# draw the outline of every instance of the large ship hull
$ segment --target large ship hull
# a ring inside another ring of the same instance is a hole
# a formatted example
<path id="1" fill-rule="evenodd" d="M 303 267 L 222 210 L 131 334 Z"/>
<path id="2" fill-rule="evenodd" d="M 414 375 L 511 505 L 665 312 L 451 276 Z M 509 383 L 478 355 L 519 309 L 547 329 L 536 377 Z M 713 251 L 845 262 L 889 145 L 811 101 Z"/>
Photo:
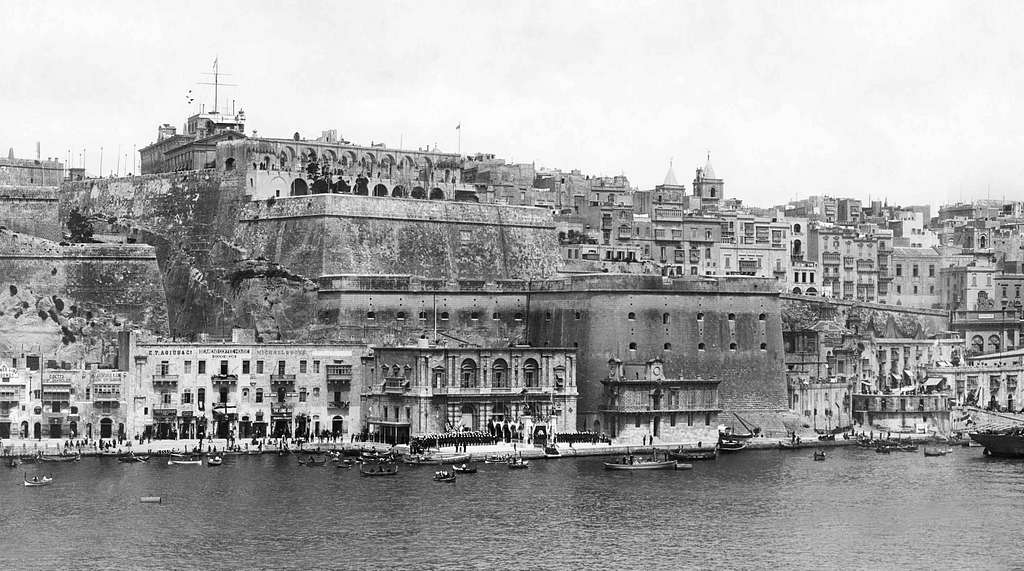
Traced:
<path id="1" fill-rule="evenodd" d="M 971 433 L 970 438 L 984 446 L 986 455 L 1005 457 L 1024 457 L 1024 435 L 1014 434 L 986 433 Z"/>

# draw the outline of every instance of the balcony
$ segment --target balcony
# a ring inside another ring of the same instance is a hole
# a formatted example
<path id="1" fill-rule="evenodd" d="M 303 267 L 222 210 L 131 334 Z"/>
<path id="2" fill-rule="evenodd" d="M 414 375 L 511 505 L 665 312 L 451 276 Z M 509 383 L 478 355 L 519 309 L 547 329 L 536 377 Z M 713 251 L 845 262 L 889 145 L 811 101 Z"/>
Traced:
<path id="1" fill-rule="evenodd" d="M 6 391 L 0 391 L 0 404 L 18 404 L 20 401 L 20 391 L 4 390 Z"/>
<path id="2" fill-rule="evenodd" d="M 111 402 L 116 403 L 121 400 L 121 391 L 94 391 L 93 396 L 93 402 L 98 403 Z"/>
<path id="3" fill-rule="evenodd" d="M 395 378 L 391 379 L 386 379 L 382 386 L 382 392 L 389 394 L 400 394 L 408 391 L 410 386 L 410 382 L 403 378 Z"/>
<path id="4" fill-rule="evenodd" d="M 211 383 L 214 385 L 233 385 L 237 384 L 238 380 L 238 375 L 234 374 L 222 374 L 218 375 L 211 375 Z"/>
<path id="5" fill-rule="evenodd" d="M 292 374 L 273 374 L 269 377 L 272 385 L 277 385 L 294 384 L 296 379 L 296 375 Z"/>
<path id="6" fill-rule="evenodd" d="M 350 405 L 349 401 L 331 401 L 327 404 L 329 408 L 342 409 L 347 409 Z"/>
<path id="7" fill-rule="evenodd" d="M 176 386 L 179 380 L 179 375 L 160 374 L 158 375 L 153 375 L 152 381 L 155 386 L 162 386 L 169 387 Z"/>

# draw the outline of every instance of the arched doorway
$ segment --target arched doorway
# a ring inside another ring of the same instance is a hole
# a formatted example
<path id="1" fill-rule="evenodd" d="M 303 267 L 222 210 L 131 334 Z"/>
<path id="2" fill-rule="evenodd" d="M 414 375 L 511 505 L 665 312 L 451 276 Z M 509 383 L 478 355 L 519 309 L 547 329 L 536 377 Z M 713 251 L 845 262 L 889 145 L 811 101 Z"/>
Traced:
<path id="1" fill-rule="evenodd" d="M 76 421 L 71 421 L 69 424 L 69 436 L 72 438 L 76 438 L 78 435 L 78 426 Z"/>
<path id="2" fill-rule="evenodd" d="M 87 423 L 86 428 L 86 437 L 90 439 L 91 439 L 93 435 L 92 430 L 92 425 L 91 423 Z"/>
<path id="3" fill-rule="evenodd" d="M 476 410 L 474 406 L 469 404 L 464 404 L 461 409 L 461 417 L 460 424 L 470 430 L 476 430 Z"/>
<path id="4" fill-rule="evenodd" d="M 290 192 L 290 196 L 299 196 L 308 194 L 308 185 L 303 179 L 297 178 L 291 183 Z"/>
<path id="5" fill-rule="evenodd" d="M 600 434 L 601 432 L 601 424 L 600 420 L 595 419 L 593 422 L 593 427 L 592 431 L 595 433 Z"/>
<path id="6" fill-rule="evenodd" d="M 394 197 L 404 198 L 407 197 L 407 192 L 404 187 L 400 185 L 396 185 L 392 191 L 391 196 Z"/>
<path id="7" fill-rule="evenodd" d="M 410 196 L 414 199 L 426 199 L 427 195 L 425 189 L 418 186 L 413 188 Z"/>
<path id="8" fill-rule="evenodd" d="M 309 431 L 309 418 L 303 415 L 296 418 L 296 423 L 295 438 L 307 438 Z"/>
<path id="9" fill-rule="evenodd" d="M 429 196 L 430 199 L 443 200 L 445 199 L 445 195 L 443 191 L 439 188 L 436 187 L 431 189 Z"/>
<path id="10" fill-rule="evenodd" d="M 113 423 L 111 419 L 107 418 L 103 418 L 100 422 L 100 438 L 112 438 L 113 432 Z"/>
<path id="11" fill-rule="evenodd" d="M 376 184 L 373 189 L 373 196 L 381 197 L 385 197 L 389 196 L 388 190 L 386 186 L 382 184 Z"/>
<path id="12" fill-rule="evenodd" d="M 21 423 L 21 427 L 20 436 L 23 438 L 27 438 L 29 435 L 29 424 L 26 420 Z"/>
<path id="13" fill-rule="evenodd" d="M 35 422 L 33 428 L 33 436 L 36 440 L 41 439 L 41 425 L 39 422 Z"/>
<path id="14" fill-rule="evenodd" d="M 793 294 L 798 294 L 798 295 L 802 293 L 801 289 L 799 287 L 795 287 L 792 291 Z"/>
<path id="15" fill-rule="evenodd" d="M 344 424 L 343 417 L 339 415 L 335 415 L 332 419 L 332 423 L 331 428 L 332 434 L 339 436 L 343 433 Z"/>

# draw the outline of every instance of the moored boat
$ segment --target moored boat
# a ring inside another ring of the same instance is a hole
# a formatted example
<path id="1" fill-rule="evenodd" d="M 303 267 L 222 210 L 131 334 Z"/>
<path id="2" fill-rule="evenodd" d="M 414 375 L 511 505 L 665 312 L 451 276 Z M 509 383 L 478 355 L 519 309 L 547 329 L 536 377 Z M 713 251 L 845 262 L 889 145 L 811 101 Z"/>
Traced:
<path id="1" fill-rule="evenodd" d="M 988 456 L 1009 457 L 1024 457 L 1024 427 L 1019 426 L 1007 429 L 973 432 L 969 434 L 970 438 L 984 447 L 984 455 Z"/>
<path id="2" fill-rule="evenodd" d="M 511 455 L 507 454 L 505 455 L 489 455 L 485 457 L 484 462 L 487 464 L 503 464 L 507 462 L 511 457 Z"/>
<path id="3" fill-rule="evenodd" d="M 603 462 L 604 470 L 673 470 L 677 469 L 677 462 L 674 460 L 660 460 L 646 459 L 628 458 L 623 461 L 609 462 Z M 692 468 L 692 464 L 688 466 Z"/>
<path id="4" fill-rule="evenodd" d="M 118 461 L 122 463 L 144 463 L 148 461 L 150 457 L 148 456 L 139 456 L 131 453 L 129 454 L 118 457 Z"/>
<path id="5" fill-rule="evenodd" d="M 38 457 L 38 460 L 42 462 L 76 462 L 81 460 L 81 454 L 75 454 L 73 455 L 42 455 Z"/>
<path id="6" fill-rule="evenodd" d="M 704 447 L 681 447 L 675 450 L 667 452 L 669 459 L 690 461 L 697 460 L 715 460 L 719 454 L 717 446 L 712 448 Z"/>
<path id="7" fill-rule="evenodd" d="M 310 467 L 318 466 L 322 466 L 326 465 L 327 461 L 327 457 L 323 456 L 319 457 L 314 455 L 312 455 L 305 458 L 301 458 L 297 461 L 300 465 L 304 465 Z"/>
<path id="8" fill-rule="evenodd" d="M 553 445 L 549 445 L 544 447 L 544 456 L 547 458 L 558 458 L 562 456 L 562 455 L 557 446 Z"/>
<path id="9" fill-rule="evenodd" d="M 507 461 L 507 465 L 509 469 L 525 469 L 529 467 L 529 460 L 524 460 L 521 456 L 517 458 L 515 457 L 511 458 Z"/>
<path id="10" fill-rule="evenodd" d="M 216 456 L 207 459 L 207 466 L 210 467 L 218 466 L 222 465 L 223 461 L 222 457 L 218 456 Z"/>
<path id="11" fill-rule="evenodd" d="M 202 465 L 202 461 L 203 460 L 199 459 L 172 458 L 168 461 L 168 465 Z"/>
<path id="12" fill-rule="evenodd" d="M 718 443 L 718 450 L 722 453 L 733 453 L 741 451 L 747 447 L 747 443 L 739 440 L 723 439 Z"/>
<path id="13" fill-rule="evenodd" d="M 453 465 L 452 470 L 456 473 L 466 473 L 468 474 L 477 473 L 477 468 L 469 464 L 464 464 L 458 465 Z"/>
<path id="14" fill-rule="evenodd" d="M 403 460 L 404 463 L 414 465 L 430 465 L 459 464 L 467 462 L 471 459 L 471 454 L 419 454 L 407 456 Z"/>
<path id="15" fill-rule="evenodd" d="M 923 450 L 924 456 L 929 457 L 935 457 L 944 456 L 950 453 L 952 450 L 949 448 L 936 447 L 926 446 Z"/>
<path id="16" fill-rule="evenodd" d="M 824 461 L 826 458 L 826 452 L 824 451 L 815 451 L 813 455 L 813 459 L 816 461 Z"/>

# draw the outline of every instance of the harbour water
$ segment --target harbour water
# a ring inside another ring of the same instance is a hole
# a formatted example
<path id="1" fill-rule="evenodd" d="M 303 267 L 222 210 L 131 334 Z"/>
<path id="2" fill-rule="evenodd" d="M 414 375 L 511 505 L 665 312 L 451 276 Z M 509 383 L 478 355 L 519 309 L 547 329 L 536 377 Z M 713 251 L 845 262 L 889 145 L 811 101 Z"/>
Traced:
<path id="1" fill-rule="evenodd" d="M 532 462 L 528 470 L 509 471 L 505 466 L 479 464 L 479 474 L 460 475 L 456 484 L 432 483 L 432 467 L 403 467 L 398 477 L 360 478 L 356 468 L 300 467 L 295 456 L 228 456 L 221 467 L 171 466 L 158 457 L 145 464 L 121 464 L 112 458 L 85 458 L 79 463 L 28 465 L 0 472 L 4 518 L 0 518 L 0 568 L 349 568 L 505 568 L 566 569 L 596 566 L 604 568 L 937 568 L 1019 568 L 1024 560 L 1022 501 L 1024 493 L 1024 462 L 984 458 L 979 448 L 957 449 L 949 456 L 926 459 L 920 452 L 880 455 L 869 449 L 829 449 L 826 462 L 812 461 L 812 451 L 750 451 L 696 464 L 690 471 L 608 472 L 595 457 Z M 40 489 L 21 486 L 22 474 L 53 472 L 55 484 Z M 140 504 L 140 496 L 162 496 L 163 504 Z"/>

